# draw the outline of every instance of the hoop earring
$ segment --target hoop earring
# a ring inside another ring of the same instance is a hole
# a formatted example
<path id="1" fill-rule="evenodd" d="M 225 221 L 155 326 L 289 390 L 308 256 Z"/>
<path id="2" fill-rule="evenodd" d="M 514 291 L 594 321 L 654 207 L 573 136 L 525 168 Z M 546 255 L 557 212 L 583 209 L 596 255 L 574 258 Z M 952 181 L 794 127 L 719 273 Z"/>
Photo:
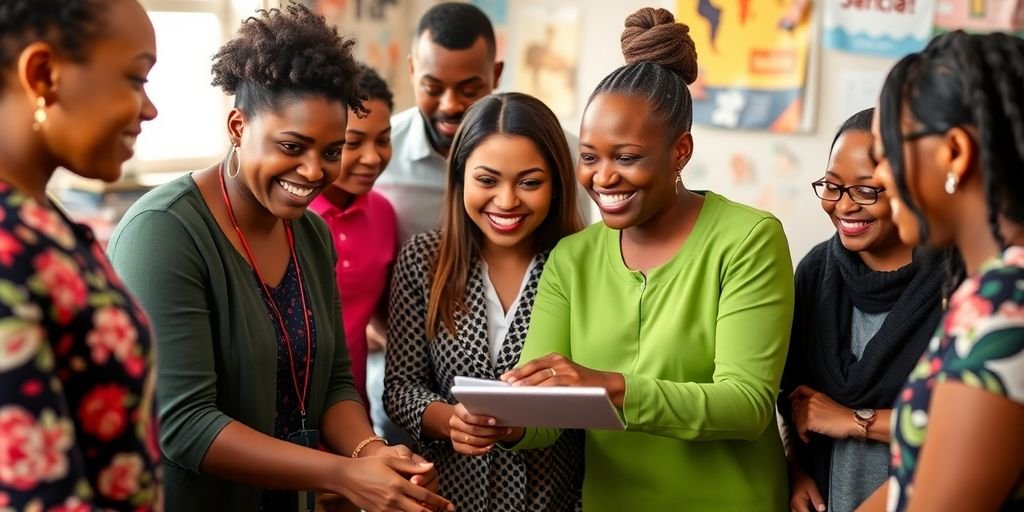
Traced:
<path id="1" fill-rule="evenodd" d="M 48 117 L 45 109 L 46 105 L 46 100 L 42 95 L 36 98 L 36 108 L 33 115 L 33 120 L 32 127 L 33 131 L 37 132 L 41 131 L 43 125 L 47 120 Z"/>
<path id="2" fill-rule="evenodd" d="M 229 169 L 227 172 L 227 176 L 232 179 L 237 177 L 240 172 L 241 164 L 240 157 L 238 154 L 238 145 L 232 145 L 231 153 L 228 160 L 228 165 L 230 168 L 231 159 L 232 155 L 234 158 L 236 163 L 233 174 Z"/>
<path id="3" fill-rule="evenodd" d="M 947 194 L 951 195 L 955 193 L 959 182 L 959 176 L 952 172 L 948 172 L 946 182 L 945 180 L 944 188 Z"/>

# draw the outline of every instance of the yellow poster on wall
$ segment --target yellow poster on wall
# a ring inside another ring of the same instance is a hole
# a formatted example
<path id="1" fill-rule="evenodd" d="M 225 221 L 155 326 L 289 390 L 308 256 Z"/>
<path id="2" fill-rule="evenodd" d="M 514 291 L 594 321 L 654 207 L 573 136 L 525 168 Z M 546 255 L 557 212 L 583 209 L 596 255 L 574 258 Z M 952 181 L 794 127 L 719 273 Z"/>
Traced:
<path id="1" fill-rule="evenodd" d="M 677 21 L 687 24 L 696 45 L 700 72 L 697 80 L 691 87 L 694 104 L 694 122 L 726 128 L 796 132 L 807 130 L 804 95 L 811 33 L 809 23 L 810 0 L 677 0 Z"/>

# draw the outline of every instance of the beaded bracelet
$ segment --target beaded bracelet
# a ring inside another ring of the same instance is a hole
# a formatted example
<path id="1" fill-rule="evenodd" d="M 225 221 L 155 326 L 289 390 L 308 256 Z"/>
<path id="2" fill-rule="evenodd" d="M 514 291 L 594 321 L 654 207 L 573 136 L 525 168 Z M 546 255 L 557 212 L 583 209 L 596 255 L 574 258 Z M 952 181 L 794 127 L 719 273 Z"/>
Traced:
<path id="1" fill-rule="evenodd" d="M 385 438 L 377 435 L 373 435 L 365 439 L 358 444 L 353 451 L 350 458 L 358 458 L 360 454 L 364 447 L 373 442 L 377 442 L 378 441 L 383 443 L 387 446 L 388 444 Z"/>

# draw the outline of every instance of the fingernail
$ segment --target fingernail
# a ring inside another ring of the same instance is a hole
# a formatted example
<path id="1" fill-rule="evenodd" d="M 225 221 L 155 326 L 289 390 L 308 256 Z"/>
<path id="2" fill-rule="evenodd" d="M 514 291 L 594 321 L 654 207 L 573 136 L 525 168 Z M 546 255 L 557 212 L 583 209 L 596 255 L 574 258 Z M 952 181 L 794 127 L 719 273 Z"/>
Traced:
<path id="1" fill-rule="evenodd" d="M 488 425 L 490 425 L 492 426 L 496 424 L 496 420 L 494 418 L 490 418 L 489 420 L 488 418 Z"/>
<path id="2" fill-rule="evenodd" d="M 512 383 L 516 382 L 517 379 L 511 376 L 504 380 L 506 381 L 506 382 L 511 384 Z"/>
<path id="3" fill-rule="evenodd" d="M 430 462 L 420 462 L 419 464 L 418 462 L 418 466 L 423 467 L 430 467 L 434 464 Z"/>
<path id="4" fill-rule="evenodd" d="M 821 504 L 820 503 L 817 507 L 817 510 L 820 512 L 825 512 L 826 508 L 825 505 Z"/>

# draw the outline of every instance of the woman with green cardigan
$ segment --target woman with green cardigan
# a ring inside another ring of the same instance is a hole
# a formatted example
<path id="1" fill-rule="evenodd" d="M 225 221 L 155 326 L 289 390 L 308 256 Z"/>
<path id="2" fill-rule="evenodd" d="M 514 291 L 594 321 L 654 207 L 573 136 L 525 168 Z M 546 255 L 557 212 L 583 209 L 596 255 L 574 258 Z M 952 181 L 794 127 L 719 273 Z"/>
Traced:
<path id="1" fill-rule="evenodd" d="M 578 179 L 600 208 L 604 222 L 562 240 L 551 254 L 540 283 L 520 366 L 502 377 L 515 385 L 604 387 L 626 423 L 626 432 L 593 430 L 586 432 L 583 507 L 585 511 L 651 510 L 737 512 L 787 510 L 786 463 L 773 409 L 787 350 L 793 305 L 792 265 L 781 223 L 769 214 L 732 202 L 716 193 L 687 191 L 678 177 L 694 150 L 690 129 L 692 106 L 686 85 L 696 78 L 696 54 L 686 26 L 677 24 L 666 10 L 644 9 L 628 18 L 622 40 L 627 63 L 600 82 L 582 119 Z M 511 428 L 500 442 L 514 449 L 532 449 L 549 445 L 560 435 L 556 429 Z M 486 426 L 489 419 L 463 414 L 462 423 L 476 427 Z"/>
<path id="2" fill-rule="evenodd" d="M 367 511 L 420 511 L 424 505 L 446 509 L 451 504 L 427 489 L 437 485 L 433 468 L 403 447 L 389 447 L 374 434 L 351 377 L 334 276 L 334 251 L 327 225 L 306 206 L 341 174 L 340 158 L 349 111 L 364 114 L 356 84 L 359 71 L 351 55 L 351 45 L 307 8 L 295 5 L 263 12 L 243 23 L 238 35 L 214 56 L 214 83 L 236 98 L 226 124 L 233 149 L 225 161 L 157 188 L 138 201 L 121 221 L 108 247 L 114 266 L 151 315 L 159 352 L 157 397 L 166 483 L 166 509 L 171 512 L 234 511 L 311 511 L 315 505 L 312 492 L 340 494 Z"/>

